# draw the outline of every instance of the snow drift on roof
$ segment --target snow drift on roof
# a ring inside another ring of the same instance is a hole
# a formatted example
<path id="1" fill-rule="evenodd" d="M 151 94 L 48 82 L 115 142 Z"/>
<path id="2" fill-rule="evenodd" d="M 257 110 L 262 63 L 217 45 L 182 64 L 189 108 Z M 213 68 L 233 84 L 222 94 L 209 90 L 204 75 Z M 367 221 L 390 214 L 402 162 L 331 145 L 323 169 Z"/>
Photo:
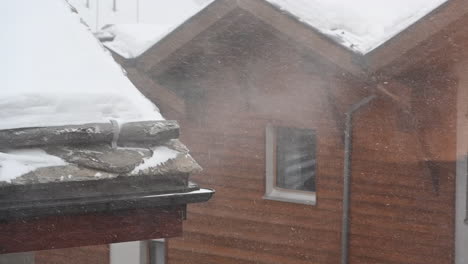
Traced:
<path id="1" fill-rule="evenodd" d="M 353 1 L 345 0 L 266 0 L 280 9 L 292 15 L 302 22 L 314 28 L 352 50 L 359 53 L 366 54 L 395 36 L 402 31 L 435 9 L 448 0 L 357 0 Z"/>
<path id="2" fill-rule="evenodd" d="M 39 149 L 24 149 L 20 150 L 15 150 L 8 153 L 4 153 L 0 152 L 0 182 L 4 181 L 9 182 L 13 179 L 30 172 L 40 168 L 55 166 L 64 166 L 68 164 L 65 161 L 58 157 L 53 156 L 48 154 L 43 150 Z"/>
<path id="3" fill-rule="evenodd" d="M 135 58 L 139 56 L 175 29 L 174 25 L 152 24 L 119 24 L 117 25 L 111 25 L 104 28 L 103 32 L 111 33 L 114 37 L 113 41 L 103 42 L 104 45 L 126 59 Z"/>
<path id="4" fill-rule="evenodd" d="M 181 3 L 180 1 L 166 1 L 164 4 L 158 3 L 160 9 L 165 9 L 172 14 L 170 19 L 160 20 L 162 21 L 149 21 L 155 23 L 145 23 L 135 24 L 123 23 L 106 26 L 101 31 L 111 33 L 114 37 L 113 41 L 104 42 L 104 45 L 126 59 L 135 58 L 139 56 L 157 43 L 197 13 L 214 1 L 215 0 L 205 0 L 197 2 L 189 2 L 185 1 L 191 8 L 187 6 L 183 9 L 177 8 Z"/>
<path id="5" fill-rule="evenodd" d="M 17 0 L 5 2 L 0 10 L 0 24 L 2 28 L 1 43 L 3 54 L 0 66 L 0 129 L 77 124 L 95 122 L 108 122 L 110 118 L 125 121 L 160 120 L 162 118 L 156 107 L 139 92 L 127 78 L 122 70 L 82 23 L 77 15 L 72 13 L 66 3 L 61 0 Z"/>

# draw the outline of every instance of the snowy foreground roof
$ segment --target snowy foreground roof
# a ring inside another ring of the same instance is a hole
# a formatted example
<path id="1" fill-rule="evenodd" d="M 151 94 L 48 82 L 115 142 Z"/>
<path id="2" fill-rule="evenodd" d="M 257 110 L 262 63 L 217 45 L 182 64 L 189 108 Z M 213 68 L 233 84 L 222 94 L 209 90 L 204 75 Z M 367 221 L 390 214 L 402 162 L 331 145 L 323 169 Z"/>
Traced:
<path id="1" fill-rule="evenodd" d="M 0 129 L 7 129 L 25 127 L 79 124 L 94 122 L 107 122 L 111 119 L 126 121 L 161 120 L 163 119 L 154 105 L 140 93 L 124 74 L 120 67 L 84 25 L 80 23 L 79 16 L 71 12 L 65 1 L 59 0 L 36 1 L 32 0 L 16 0 L 4 2 L 0 11 L 0 23 L 3 27 L 1 41 L 3 52 L 0 68 Z"/>
<path id="2" fill-rule="evenodd" d="M 201 169 L 190 156 L 187 149 L 178 141 L 179 129 L 177 122 L 164 120 L 155 106 L 139 92 L 127 78 L 120 67 L 63 0 L 15 0 L 4 3 L 0 12 L 0 23 L 3 27 L 2 35 L 3 61 L 0 66 L 0 185 L 5 186 L 38 183 L 109 180 L 124 176 L 148 176 L 183 175 L 185 184 L 189 173 Z"/>
<path id="3" fill-rule="evenodd" d="M 364 0 L 349 1 L 345 0 L 264 0 L 283 12 L 294 17 L 301 22 L 309 26 L 347 48 L 359 54 L 366 54 L 389 40 L 449 0 L 413 0 L 409 1 L 401 0 L 386 1 Z M 213 1 L 211 0 L 193 8 L 192 12 L 181 15 L 175 15 L 173 20 L 168 23 L 160 24 L 129 24 L 117 23 L 103 28 L 103 32 L 110 33 L 115 37 L 113 41 L 107 41 L 103 44 L 123 57 L 128 59 L 137 57 L 154 45 Z M 167 1 L 159 8 L 170 10 L 178 10 L 172 7 L 181 3 L 177 1 Z"/>

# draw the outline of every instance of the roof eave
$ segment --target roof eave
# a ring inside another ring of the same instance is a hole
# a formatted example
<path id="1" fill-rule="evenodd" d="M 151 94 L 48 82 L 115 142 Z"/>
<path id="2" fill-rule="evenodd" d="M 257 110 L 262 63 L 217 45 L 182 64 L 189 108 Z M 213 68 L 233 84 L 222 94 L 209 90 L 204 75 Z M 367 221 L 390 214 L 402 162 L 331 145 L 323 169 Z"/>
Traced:
<path id="1" fill-rule="evenodd" d="M 366 71 L 361 62 L 362 54 L 341 45 L 335 40 L 320 32 L 316 29 L 301 22 L 295 17 L 279 9 L 269 2 L 262 0 L 237 0 L 239 7 L 252 14 L 264 22 L 270 25 L 289 37 L 317 53 L 346 71 L 360 77 L 365 75 Z"/>
<path id="2" fill-rule="evenodd" d="M 74 198 L 60 199 L 53 199 L 38 201 L 16 201 L 12 202 L 6 201 L 1 203 L 0 210 L 0 221 L 9 221 L 15 219 L 29 219 L 48 216 L 63 216 L 70 215 L 109 212 L 124 210 L 144 208 L 155 208 L 205 202 L 211 199 L 215 192 L 214 190 L 200 188 L 193 183 L 190 188 L 180 191 L 160 193 L 160 191 L 152 192 L 130 193 L 119 195 L 104 195 L 91 197 L 81 195 Z"/>
<path id="3" fill-rule="evenodd" d="M 362 65 L 368 73 L 376 73 L 398 61 L 400 57 L 407 56 L 409 52 L 441 31 L 464 16 L 468 14 L 468 6 L 465 0 L 451 0 L 438 7 L 430 13 L 383 44 L 363 56 L 361 60 Z M 390 71 L 386 71 L 387 74 L 394 75 L 401 73 L 410 65 L 399 67 L 395 67 Z"/>
<path id="4" fill-rule="evenodd" d="M 231 0 L 217 0 L 210 4 L 198 13 L 189 19 L 149 49 L 136 58 L 138 68 L 146 72 L 150 71 L 154 66 L 159 64 L 179 49 L 198 35 L 203 32 L 220 19 L 236 8 L 236 2 Z"/>
<path id="5" fill-rule="evenodd" d="M 124 63 L 136 63 L 137 67 L 145 72 L 152 70 L 162 72 L 165 68 L 161 63 L 184 45 L 236 8 L 240 8 L 252 14 L 294 40 L 304 45 L 341 68 L 357 77 L 366 78 L 393 63 L 426 40 L 442 30 L 468 13 L 468 5 L 463 4 L 465 0 L 452 0 L 442 5 L 388 41 L 368 53 L 364 54 L 343 46 L 339 42 L 320 32 L 314 28 L 303 23 L 293 16 L 279 9 L 267 1 L 261 0 L 217 0 L 212 3 L 137 58 L 127 60 L 119 55 Z M 405 66 L 391 71 L 397 74 L 405 70 Z"/>
<path id="6" fill-rule="evenodd" d="M 132 65 L 137 67 L 141 71 L 145 72 L 154 71 L 158 73 L 163 72 L 166 68 L 162 62 L 187 43 L 206 30 L 219 20 L 223 18 L 236 8 L 239 8 L 255 16 L 290 37 L 316 52 L 331 62 L 342 68 L 346 71 L 358 76 L 363 76 L 365 72 L 362 61 L 362 54 L 341 45 L 338 42 L 318 31 L 312 27 L 302 23 L 292 16 L 285 13 L 266 1 L 262 0 L 216 0 L 180 26 L 142 54 L 135 58 L 126 58 L 109 48 L 108 48 L 121 65 Z M 288 27 L 293 27 L 298 30 L 287 30 Z"/>

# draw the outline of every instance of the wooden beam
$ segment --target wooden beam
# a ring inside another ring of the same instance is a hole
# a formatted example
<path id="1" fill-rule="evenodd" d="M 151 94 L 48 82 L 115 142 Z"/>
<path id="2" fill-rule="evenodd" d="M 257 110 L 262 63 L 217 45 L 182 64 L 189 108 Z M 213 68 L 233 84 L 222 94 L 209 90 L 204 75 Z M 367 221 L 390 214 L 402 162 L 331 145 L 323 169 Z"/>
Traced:
<path id="1" fill-rule="evenodd" d="M 175 207 L 130 210 L 105 213 L 99 213 L 75 215 L 55 216 L 31 219 L 21 219 L 10 222 L 0 223 L 0 254 L 54 249 L 95 245 L 152 239 L 182 236 L 182 223 L 186 210 L 184 205 L 174 206 Z"/>
<path id="2" fill-rule="evenodd" d="M 156 65 L 159 67 L 164 67 L 164 65 L 158 65 L 177 50 L 197 36 L 199 34 L 207 29 L 212 25 L 231 11 L 237 6 L 236 1 L 230 0 L 217 0 L 179 27 L 165 38 L 160 41 L 142 55 L 140 55 L 136 63 L 143 71 L 147 72 Z"/>
<path id="3" fill-rule="evenodd" d="M 163 115 L 165 111 L 172 111 L 178 113 L 176 114 L 185 115 L 186 109 L 185 101 L 172 91 L 168 89 L 161 85 L 151 78 L 150 78 L 148 73 L 145 73 L 140 70 L 133 67 L 127 67 L 126 70 L 129 78 L 134 84 L 145 96 L 158 105 L 161 108 Z"/>
<path id="4" fill-rule="evenodd" d="M 393 80 L 391 81 L 386 81 L 379 83 L 375 86 L 376 90 L 385 97 L 389 98 L 396 103 L 399 107 L 404 109 L 405 111 L 410 112 L 411 104 L 411 88 L 405 85 L 398 81 Z"/>
<path id="5" fill-rule="evenodd" d="M 286 14 L 264 0 L 238 0 L 239 7 L 252 14 L 261 20 L 270 25 L 292 39 L 300 43 L 306 47 L 314 51 L 333 63 L 356 76 L 361 76 L 365 74 L 362 68 L 359 64 L 359 58 L 362 56 L 347 49 L 338 44 L 312 27 L 301 22 L 292 16 Z"/>
<path id="6" fill-rule="evenodd" d="M 432 160 L 432 155 L 423 133 L 419 127 L 419 120 L 412 109 L 411 102 L 411 94 L 412 88 L 397 80 L 390 80 L 376 85 L 376 90 L 384 96 L 395 102 L 400 111 L 398 117 L 401 121 L 401 127 L 404 127 L 408 132 L 413 134 L 416 139 L 416 145 L 417 155 L 422 165 L 423 173 L 426 177 L 430 178 L 432 182 L 433 190 L 437 195 L 439 194 L 440 176 L 439 174 L 440 170 L 436 160 Z"/>

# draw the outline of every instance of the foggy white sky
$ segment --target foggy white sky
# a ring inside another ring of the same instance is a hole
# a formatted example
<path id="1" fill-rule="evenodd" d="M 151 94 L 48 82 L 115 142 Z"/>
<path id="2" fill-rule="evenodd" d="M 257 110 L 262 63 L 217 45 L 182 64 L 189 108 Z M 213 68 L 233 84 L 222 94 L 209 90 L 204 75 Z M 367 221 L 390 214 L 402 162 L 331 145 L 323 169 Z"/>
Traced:
<path id="1" fill-rule="evenodd" d="M 126 24 L 139 23 L 162 24 L 174 24 L 174 21 L 180 21 L 192 16 L 202 7 L 213 0 L 115 0 L 116 6 L 116 11 L 114 11 L 114 0 L 69 0 L 70 3 L 76 7 L 80 14 L 93 30 L 97 30 L 107 24 Z"/>

